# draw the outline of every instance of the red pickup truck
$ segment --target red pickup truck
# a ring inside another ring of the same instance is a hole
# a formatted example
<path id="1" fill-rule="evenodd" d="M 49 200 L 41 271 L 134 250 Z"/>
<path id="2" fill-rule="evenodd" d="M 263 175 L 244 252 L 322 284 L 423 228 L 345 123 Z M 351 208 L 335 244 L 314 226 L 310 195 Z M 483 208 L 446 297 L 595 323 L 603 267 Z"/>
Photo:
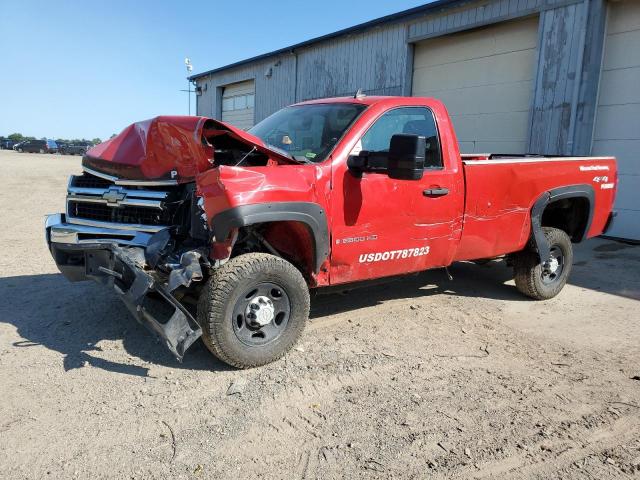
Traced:
<path id="1" fill-rule="evenodd" d="M 282 109 L 246 132 L 216 120 L 200 117 L 164 116 L 133 124 L 112 139 L 90 149 L 82 160 L 83 173 L 69 178 L 66 212 L 46 218 L 46 239 L 60 271 L 71 281 L 92 279 L 115 288 L 136 318 L 154 331 L 179 360 L 199 336 L 219 359 L 237 367 L 251 367 L 272 362 L 287 352 L 300 337 L 308 318 L 310 290 L 443 267 L 457 261 L 506 257 L 514 267 L 516 288 L 533 299 L 550 299 L 564 287 L 572 267 L 572 243 L 604 233 L 610 220 L 618 181 L 614 157 L 544 157 L 536 155 L 461 154 L 451 121 L 444 105 L 436 99 L 409 97 L 355 97 L 308 101 Z"/>

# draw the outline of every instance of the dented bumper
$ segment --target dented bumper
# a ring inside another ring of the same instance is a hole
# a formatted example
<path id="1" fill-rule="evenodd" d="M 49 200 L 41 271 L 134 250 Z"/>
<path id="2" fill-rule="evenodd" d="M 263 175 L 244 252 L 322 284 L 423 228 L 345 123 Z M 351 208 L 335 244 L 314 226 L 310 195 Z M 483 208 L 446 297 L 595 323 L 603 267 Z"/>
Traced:
<path id="1" fill-rule="evenodd" d="M 147 267 L 155 260 L 148 258 L 156 254 L 166 243 L 168 236 L 161 233 L 151 234 L 128 230 L 110 229 L 67 223 L 63 213 L 46 216 L 45 231 L 48 247 L 61 273 L 70 281 L 93 280 L 113 288 L 137 320 L 157 335 L 178 360 L 182 360 L 186 350 L 202 335 L 202 330 L 191 313 L 171 293 L 181 285 L 188 286 L 192 280 L 202 279 L 198 255 L 194 252 L 182 255 L 182 261 L 167 276 Z"/>

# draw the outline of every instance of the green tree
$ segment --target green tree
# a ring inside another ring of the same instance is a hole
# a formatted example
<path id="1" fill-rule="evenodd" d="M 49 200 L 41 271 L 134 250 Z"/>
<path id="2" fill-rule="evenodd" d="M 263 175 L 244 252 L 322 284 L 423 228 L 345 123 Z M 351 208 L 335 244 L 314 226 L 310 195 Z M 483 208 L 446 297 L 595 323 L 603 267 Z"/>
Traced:
<path id="1" fill-rule="evenodd" d="M 12 133 L 7 137 L 8 139 L 13 141 L 14 142 L 20 142 L 24 140 L 24 138 L 22 134 L 20 133 Z"/>
<path id="2" fill-rule="evenodd" d="M 92 144 L 96 145 L 103 142 L 102 141 L 100 138 L 97 137 L 91 140 L 91 142 Z"/>

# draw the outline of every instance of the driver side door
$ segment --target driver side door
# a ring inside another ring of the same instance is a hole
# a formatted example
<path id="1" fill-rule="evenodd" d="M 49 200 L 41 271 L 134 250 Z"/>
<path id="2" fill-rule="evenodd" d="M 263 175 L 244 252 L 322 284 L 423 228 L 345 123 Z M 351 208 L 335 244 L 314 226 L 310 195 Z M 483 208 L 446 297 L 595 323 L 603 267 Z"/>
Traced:
<path id="1" fill-rule="evenodd" d="M 392 135 L 403 133 L 422 135 L 427 139 L 427 154 L 422 178 L 418 180 L 399 180 L 390 178 L 384 170 L 366 171 L 358 175 L 348 169 L 346 159 L 334 171 L 333 196 L 341 195 L 341 201 L 332 202 L 333 213 L 331 267 L 331 284 L 337 284 L 414 272 L 449 264 L 455 243 L 451 240 L 459 235 L 464 196 L 459 194 L 458 175 L 446 168 L 441 149 L 437 125 L 432 112 L 428 107 L 412 106 L 390 109 L 380 116 L 361 138 L 351 154 L 358 154 L 361 149 L 384 156 L 388 151 Z"/>

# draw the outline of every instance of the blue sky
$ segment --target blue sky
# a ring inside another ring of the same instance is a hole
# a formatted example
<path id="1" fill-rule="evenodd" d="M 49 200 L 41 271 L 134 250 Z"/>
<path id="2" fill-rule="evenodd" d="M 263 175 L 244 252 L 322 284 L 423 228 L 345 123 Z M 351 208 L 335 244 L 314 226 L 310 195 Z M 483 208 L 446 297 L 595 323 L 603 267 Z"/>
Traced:
<path id="1" fill-rule="evenodd" d="M 283 47 L 372 19 L 429 2 L 425 0 L 399 0 L 384 2 L 368 0 L 274 1 L 268 2 L 192 1 L 60 1 L 0 0 L 2 19 L 0 28 L 0 136 L 16 132 L 37 137 L 60 138 L 107 138 L 132 122 L 162 114 L 187 114 L 186 93 L 178 91 L 187 87 L 184 57 L 189 56 L 197 73 Z"/>

